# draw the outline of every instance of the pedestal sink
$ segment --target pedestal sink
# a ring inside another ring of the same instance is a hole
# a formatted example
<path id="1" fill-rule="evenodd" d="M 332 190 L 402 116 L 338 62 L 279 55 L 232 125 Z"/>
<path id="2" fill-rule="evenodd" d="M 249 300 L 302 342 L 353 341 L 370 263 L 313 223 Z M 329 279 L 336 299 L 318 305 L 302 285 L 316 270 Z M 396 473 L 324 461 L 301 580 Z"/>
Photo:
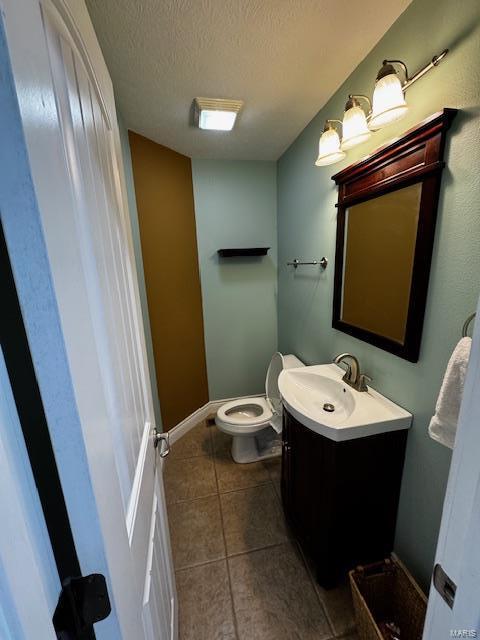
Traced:
<path id="1" fill-rule="evenodd" d="M 335 364 L 325 364 L 281 371 L 278 383 L 283 402 L 288 410 L 297 420 L 310 429 L 335 441 L 341 441 L 409 428 L 412 420 L 412 415 L 407 411 L 369 387 L 367 392 L 357 392 L 342 381 L 344 370 Z"/>

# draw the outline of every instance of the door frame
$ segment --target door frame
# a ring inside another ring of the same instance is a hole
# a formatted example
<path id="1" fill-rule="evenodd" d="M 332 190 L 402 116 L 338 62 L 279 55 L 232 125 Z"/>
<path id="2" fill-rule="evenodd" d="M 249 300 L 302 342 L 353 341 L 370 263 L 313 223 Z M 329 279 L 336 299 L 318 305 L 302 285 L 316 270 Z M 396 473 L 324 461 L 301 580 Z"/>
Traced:
<path id="1" fill-rule="evenodd" d="M 2 489 L 2 499 L 0 503 L 0 516 L 2 524 L 0 528 L 0 637 L 4 640 L 26 640 L 39 637 L 45 640 L 54 640 L 56 636 L 52 620 L 60 589 L 60 582 L 35 482 L 29 462 L 10 379 L 5 362 L 2 343 L 0 350 L 0 485 Z"/>
<path id="2" fill-rule="evenodd" d="M 41 510 L 45 522 L 59 580 L 62 585 L 69 578 L 81 577 L 80 567 L 48 428 L 26 334 L 2 226 L 0 221 L 0 269 L 2 301 L 6 306 L 6 311 L 1 318 L 0 338 L 5 368 L 10 382 L 12 397 L 15 404 L 18 421 L 18 439 L 23 440 L 25 451 L 25 465 L 31 472 L 39 498 L 38 510 Z M 96 637 L 93 628 L 83 634 L 84 639 Z M 27 514 L 33 518 L 42 519 L 41 514 Z M 43 586 L 39 584 L 35 587 L 41 591 Z M 62 589 L 58 588 L 57 600 Z M 54 617 L 50 611 L 50 621 Z M 29 526 L 27 520 L 23 526 Z"/>
<path id="3" fill-rule="evenodd" d="M 472 346 L 465 383 L 445 498 L 434 564 L 439 564 L 456 586 L 453 608 L 449 607 L 437 591 L 432 578 L 423 639 L 428 640 L 455 637 L 480 637 L 480 610 L 478 603 L 480 588 L 480 547 L 478 543 L 480 532 L 480 465 L 478 453 L 480 446 L 480 319 L 480 298 L 477 307 L 477 319 L 474 326 Z"/>

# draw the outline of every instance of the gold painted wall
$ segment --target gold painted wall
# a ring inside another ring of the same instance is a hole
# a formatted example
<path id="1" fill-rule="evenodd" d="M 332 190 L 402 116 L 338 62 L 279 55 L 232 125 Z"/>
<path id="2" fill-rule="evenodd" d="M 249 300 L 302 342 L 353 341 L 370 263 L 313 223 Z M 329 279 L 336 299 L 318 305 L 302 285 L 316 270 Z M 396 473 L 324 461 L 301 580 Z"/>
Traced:
<path id="1" fill-rule="evenodd" d="M 198 262 L 191 164 L 189 158 L 133 132 L 129 131 L 129 137 L 146 285 L 147 297 L 159 397 L 164 428 L 168 430 L 208 401 L 208 390 L 205 355 L 201 289 Z"/>

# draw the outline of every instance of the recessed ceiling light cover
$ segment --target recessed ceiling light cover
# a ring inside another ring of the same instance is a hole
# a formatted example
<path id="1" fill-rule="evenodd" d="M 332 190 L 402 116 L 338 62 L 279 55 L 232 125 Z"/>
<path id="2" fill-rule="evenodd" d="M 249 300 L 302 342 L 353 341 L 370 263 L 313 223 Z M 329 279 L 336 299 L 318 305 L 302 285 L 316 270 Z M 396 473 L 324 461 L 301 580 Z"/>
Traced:
<path id="1" fill-rule="evenodd" d="M 233 129 L 237 116 L 243 105 L 243 101 L 223 99 L 195 98 L 194 102 L 195 108 L 195 122 L 201 129 L 212 130 L 229 131 Z"/>

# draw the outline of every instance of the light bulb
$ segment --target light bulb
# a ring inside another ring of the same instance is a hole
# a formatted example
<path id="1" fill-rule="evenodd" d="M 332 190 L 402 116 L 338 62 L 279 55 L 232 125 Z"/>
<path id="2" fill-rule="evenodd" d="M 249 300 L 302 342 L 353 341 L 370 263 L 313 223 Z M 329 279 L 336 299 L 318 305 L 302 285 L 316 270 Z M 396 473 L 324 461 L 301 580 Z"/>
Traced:
<path id="1" fill-rule="evenodd" d="M 199 129 L 212 130 L 229 131 L 233 129 L 233 127 L 238 113 L 224 110 L 203 110 L 200 112 L 199 123 Z"/>

